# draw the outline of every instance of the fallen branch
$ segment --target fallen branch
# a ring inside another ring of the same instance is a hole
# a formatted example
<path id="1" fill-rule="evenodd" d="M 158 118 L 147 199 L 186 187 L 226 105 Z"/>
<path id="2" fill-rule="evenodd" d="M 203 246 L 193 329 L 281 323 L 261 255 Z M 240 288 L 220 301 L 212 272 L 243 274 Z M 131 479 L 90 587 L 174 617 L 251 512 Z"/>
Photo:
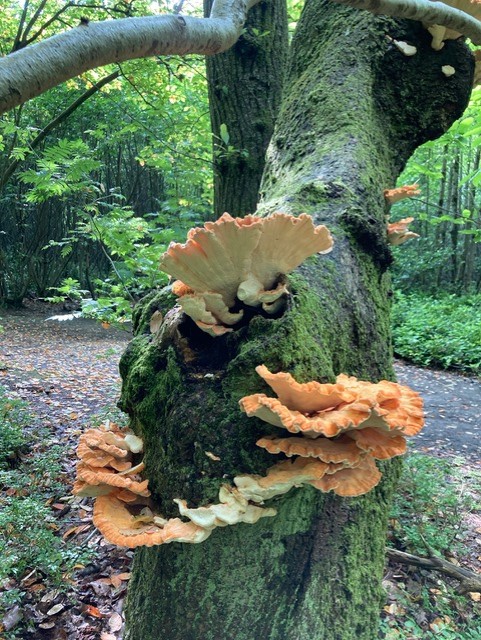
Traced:
<path id="1" fill-rule="evenodd" d="M 428 557 L 423 557 L 417 556 L 394 549 L 388 548 L 386 549 L 388 557 L 398 562 L 421 567 L 430 570 L 438 571 L 446 575 L 459 581 L 460 583 L 458 590 L 459 594 L 465 594 L 469 592 L 481 592 L 481 575 L 454 564 L 442 558 L 435 555 Z"/>

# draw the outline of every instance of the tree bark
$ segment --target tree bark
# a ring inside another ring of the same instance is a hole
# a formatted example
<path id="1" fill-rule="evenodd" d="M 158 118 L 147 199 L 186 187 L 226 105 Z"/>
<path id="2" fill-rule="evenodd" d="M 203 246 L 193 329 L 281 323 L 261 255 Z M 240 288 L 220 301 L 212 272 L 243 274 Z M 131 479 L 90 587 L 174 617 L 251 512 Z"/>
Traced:
<path id="1" fill-rule="evenodd" d="M 136 335 L 121 361 L 123 384 L 121 406 L 130 414 L 132 426 L 145 442 L 146 477 L 164 516 L 177 514 L 172 499 L 185 498 L 191 507 L 216 501 L 218 487 L 240 473 L 264 473 L 274 459 L 253 444 L 266 432 L 265 423 L 247 418 L 238 410 L 238 399 L 245 395 L 265 390 L 253 368 L 264 362 L 272 371 L 290 371 L 299 381 L 330 380 L 340 371 L 373 381 L 392 377 L 389 320 L 390 281 L 386 270 L 391 260 L 386 240 L 386 210 L 382 190 L 391 186 L 416 146 L 441 134 L 463 112 L 469 96 L 473 65 L 472 56 L 461 42 L 449 42 L 439 54 L 430 49 L 429 37 L 417 23 L 399 23 L 328 3 L 308 0 L 293 43 L 288 78 L 263 180 L 261 211 L 307 212 L 330 227 L 336 242 L 332 254 L 310 258 L 289 280 L 292 293 L 287 311 L 277 319 L 254 315 L 233 333 L 212 340 L 179 314 L 154 337 L 145 332 L 154 309 L 169 310 L 175 301 L 167 289 L 136 311 Z M 136 554 L 127 604 L 128 640 L 232 640 L 373 640 L 377 635 L 387 516 L 400 465 L 397 461 L 380 464 L 384 475 L 381 484 L 365 496 L 348 500 L 302 487 L 269 502 L 279 513 L 254 525 L 243 524 L 216 530 L 200 545 L 173 544 L 157 548 L 141 548 Z M 416 43 L 420 55 L 406 59 L 385 36 Z M 448 60 L 458 70 L 449 84 L 439 70 Z M 205 452 L 213 452 L 220 460 L 212 460 Z"/>
<path id="2" fill-rule="evenodd" d="M 206 63 L 209 91 L 209 104 L 213 137 L 214 183 L 214 216 L 219 217 L 226 211 L 239 217 L 255 211 L 259 197 L 259 188 L 265 162 L 265 153 L 273 132 L 276 116 L 280 105 L 282 86 L 288 49 L 287 14 L 285 1 L 263 1 L 250 10 L 243 34 L 232 48 L 222 54 L 206 58 Z M 222 124 L 227 132 L 228 143 L 222 139 Z M 210 13 L 211 1 L 205 3 L 206 13 Z"/>

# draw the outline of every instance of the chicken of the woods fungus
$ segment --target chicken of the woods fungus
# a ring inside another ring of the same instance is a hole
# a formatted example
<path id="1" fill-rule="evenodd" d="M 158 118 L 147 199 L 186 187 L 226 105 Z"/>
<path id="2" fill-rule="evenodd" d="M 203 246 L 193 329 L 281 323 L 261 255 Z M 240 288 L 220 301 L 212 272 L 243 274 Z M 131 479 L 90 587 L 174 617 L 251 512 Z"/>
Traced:
<path id="1" fill-rule="evenodd" d="M 342 374 L 337 377 L 335 384 L 322 384 L 315 381 L 300 384 L 288 373 L 272 373 L 263 364 L 255 369 L 278 396 L 272 398 L 260 392 L 240 399 L 241 409 L 250 417 L 256 417 L 293 435 L 270 434 L 258 440 L 256 444 L 274 455 L 281 454 L 294 460 L 284 460 L 273 465 L 265 476 L 243 475 L 233 479 L 240 493 L 249 500 L 260 503 L 269 498 L 285 493 L 295 486 L 310 485 L 324 492 L 332 491 L 341 496 L 349 497 L 362 495 L 376 486 L 382 477 L 374 460 L 384 460 L 406 453 L 406 436 L 416 435 L 424 425 L 422 401 L 418 394 L 405 386 L 383 380 L 377 383 L 367 382 Z"/>
<path id="2" fill-rule="evenodd" d="M 392 223 L 388 223 L 387 228 L 387 237 L 390 244 L 395 246 L 400 245 L 411 239 L 421 237 L 408 229 L 409 224 L 414 221 L 414 218 L 408 217 Z"/>
<path id="3" fill-rule="evenodd" d="M 394 204 L 404 199 L 414 197 L 420 194 L 421 192 L 417 184 L 411 185 L 403 185 L 403 186 L 391 189 L 385 189 L 383 193 L 384 193 L 384 197 L 387 203 L 390 205 Z"/>
<path id="4" fill-rule="evenodd" d="M 249 215 L 243 218 L 235 218 L 225 212 L 217 221 L 205 223 L 204 227 L 190 230 L 185 244 L 172 243 L 161 259 L 160 268 L 176 279 L 173 289 L 184 312 L 191 317 L 200 328 L 212 336 L 218 336 L 230 331 L 244 317 L 243 305 L 262 308 L 266 313 L 275 313 L 281 309 L 287 294 L 286 275 L 297 267 L 309 256 L 316 253 L 327 253 L 332 250 L 333 240 L 328 230 L 324 225 L 315 226 L 310 216 L 303 214 L 297 217 L 282 213 L 277 213 L 265 218 Z"/>
<path id="5" fill-rule="evenodd" d="M 219 503 L 197 508 L 188 508 L 185 500 L 175 499 L 181 516 L 189 519 L 187 523 L 178 518 L 165 519 L 154 511 L 148 488 L 148 480 L 142 481 L 138 475 L 143 469 L 143 463 L 133 464 L 132 456 L 142 451 L 143 445 L 142 440 L 133 434 L 121 430 L 111 423 L 108 428 L 90 429 L 81 435 L 77 452 L 79 459 L 77 466 L 77 477 L 73 491 L 74 495 L 95 497 L 93 516 L 94 524 L 108 541 L 118 546 L 130 547 L 159 545 L 172 542 L 201 543 L 209 537 L 213 529 L 242 522 L 254 524 L 262 517 L 277 515 L 273 508 L 263 508 L 249 502 L 236 488 L 223 485 L 219 492 Z"/>

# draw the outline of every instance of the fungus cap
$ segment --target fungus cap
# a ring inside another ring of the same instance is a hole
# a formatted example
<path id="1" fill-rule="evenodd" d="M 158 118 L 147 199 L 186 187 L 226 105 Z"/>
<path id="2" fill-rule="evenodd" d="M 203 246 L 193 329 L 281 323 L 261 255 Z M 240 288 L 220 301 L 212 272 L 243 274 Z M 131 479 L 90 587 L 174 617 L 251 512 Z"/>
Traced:
<path id="1" fill-rule="evenodd" d="M 135 516 L 126 504 L 113 496 L 108 495 L 98 497 L 94 505 L 93 520 L 95 525 L 108 541 L 116 545 L 133 548 L 140 546 L 151 546 L 163 544 L 175 541 L 182 542 L 199 543 L 205 540 L 211 532 L 195 525 L 193 522 L 185 523 L 178 519 L 168 520 L 165 525 L 156 524 L 153 515 L 141 516 Z"/>
<path id="2" fill-rule="evenodd" d="M 242 496 L 251 501 L 261 503 L 270 498 L 287 493 L 294 487 L 300 486 L 308 482 L 320 479 L 329 470 L 329 465 L 319 460 L 314 460 L 303 458 L 297 458 L 293 461 L 288 460 L 276 464 L 268 469 L 266 476 L 252 475 L 241 475 L 234 478 L 234 483 Z"/>
<path id="3" fill-rule="evenodd" d="M 408 240 L 420 237 L 419 234 L 409 231 L 408 227 L 411 222 L 413 222 L 414 218 L 408 217 L 387 225 L 387 230 L 388 242 L 393 245 L 397 246 L 402 244 Z"/>
<path id="4" fill-rule="evenodd" d="M 249 504 L 248 500 L 236 489 L 225 485 L 220 489 L 219 496 L 219 503 L 197 508 L 188 508 L 185 500 L 175 499 L 174 502 L 178 505 L 181 515 L 187 517 L 197 525 L 207 529 L 212 529 L 216 527 L 223 527 L 243 522 L 244 523 L 255 524 L 261 517 L 268 517 L 276 515 L 276 510 L 271 508 L 268 509 Z"/>
<path id="5" fill-rule="evenodd" d="M 374 459 L 370 456 L 366 456 L 358 466 L 351 468 L 338 469 L 334 474 L 327 474 L 317 480 L 311 481 L 308 483 L 321 491 L 326 492 L 332 491 L 340 496 L 347 497 L 354 497 L 362 495 L 373 489 L 379 482 L 382 476 L 375 464 Z"/>
<path id="6" fill-rule="evenodd" d="M 242 318 L 242 310 L 230 312 L 238 300 L 249 306 L 262 306 L 269 313 L 277 312 L 279 306 L 278 301 L 288 292 L 282 276 L 296 268 L 306 258 L 314 253 L 328 253 L 332 247 L 332 239 L 327 228 L 322 225 L 315 227 L 310 216 L 302 213 L 298 218 L 280 212 L 264 219 L 253 215 L 235 219 L 226 212 L 218 221 L 205 223 L 204 228 L 190 229 L 186 244 L 172 243 L 159 264 L 162 269 L 177 279 L 172 290 L 180 296 L 179 301 L 186 313 L 192 317 L 199 327 L 213 335 L 224 333 L 214 327 L 221 325 L 231 326 Z"/>
<path id="7" fill-rule="evenodd" d="M 300 437 L 279 438 L 275 436 L 266 436 L 258 440 L 256 444 L 273 454 L 277 454 L 282 453 L 289 457 L 295 456 L 316 458 L 326 463 L 332 463 L 343 464 L 346 466 L 352 466 L 360 462 L 364 453 L 355 441 L 345 435 L 334 440 L 326 438 L 322 438 L 311 439 Z"/>
<path id="8" fill-rule="evenodd" d="M 411 185 L 406 185 L 392 189 L 384 189 L 384 196 L 387 202 L 391 205 L 396 203 L 401 200 L 419 195 L 421 192 L 417 184 Z"/>

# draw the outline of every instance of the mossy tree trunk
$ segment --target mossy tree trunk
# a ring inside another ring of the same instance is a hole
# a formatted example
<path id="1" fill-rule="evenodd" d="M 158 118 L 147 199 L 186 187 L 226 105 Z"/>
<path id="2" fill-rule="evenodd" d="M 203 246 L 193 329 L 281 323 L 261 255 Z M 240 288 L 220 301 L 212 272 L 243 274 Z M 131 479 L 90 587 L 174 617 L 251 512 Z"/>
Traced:
<path id="1" fill-rule="evenodd" d="M 209 89 L 209 104 L 213 137 L 214 187 L 214 214 L 216 219 L 226 211 L 236 216 L 242 216 L 255 211 L 259 196 L 259 187 L 265 163 L 265 153 L 273 132 L 275 120 L 279 109 L 288 48 L 287 14 L 285 1 L 279 0 L 264 0 L 250 10 L 243 34 L 231 49 L 221 54 L 206 58 L 206 66 Z M 209 14 L 213 0 L 205 0 L 205 14 Z"/>
<path id="2" fill-rule="evenodd" d="M 392 376 L 389 330 L 389 251 L 386 242 L 383 189 L 391 186 L 416 145 L 441 134 L 466 106 L 473 67 L 471 55 L 462 43 L 449 42 L 438 54 L 429 49 L 429 37 L 419 24 L 375 17 L 325 2 L 307 2 L 293 43 L 287 84 L 263 179 L 262 211 L 308 212 L 331 228 L 336 242 L 332 254 L 309 259 L 290 279 L 292 293 L 287 311 L 277 319 L 254 315 L 234 332 L 213 340 L 178 314 L 169 314 L 161 334 L 148 335 L 148 318 L 157 307 L 167 312 L 175 302 L 166 290 L 137 312 L 137 336 L 122 359 L 121 370 L 124 379 L 122 406 L 131 415 L 133 428 L 145 439 L 146 474 L 160 510 L 168 517 L 177 514 L 172 498 L 184 497 L 192 507 L 216 501 L 218 487 L 240 473 L 264 473 L 274 459 L 253 444 L 266 430 L 262 422 L 244 417 L 237 405 L 243 395 L 266 390 L 253 368 L 263 362 L 273 371 L 290 371 L 300 382 L 312 379 L 326 381 L 342 371 L 372 381 Z M 387 513 L 399 471 L 398 462 L 382 463 L 383 480 L 377 488 L 361 498 L 345 499 L 303 487 L 271 501 L 279 515 L 259 521 L 216 530 L 202 545 L 173 544 L 137 551 L 128 597 L 128 640 L 372 640 L 377 637 Z M 418 55 L 407 59 L 387 40 L 386 35 L 416 43 Z M 456 67 L 456 75 L 446 80 L 439 68 L 445 63 Z M 205 453 L 212 452 L 221 460 L 214 460 Z"/>

